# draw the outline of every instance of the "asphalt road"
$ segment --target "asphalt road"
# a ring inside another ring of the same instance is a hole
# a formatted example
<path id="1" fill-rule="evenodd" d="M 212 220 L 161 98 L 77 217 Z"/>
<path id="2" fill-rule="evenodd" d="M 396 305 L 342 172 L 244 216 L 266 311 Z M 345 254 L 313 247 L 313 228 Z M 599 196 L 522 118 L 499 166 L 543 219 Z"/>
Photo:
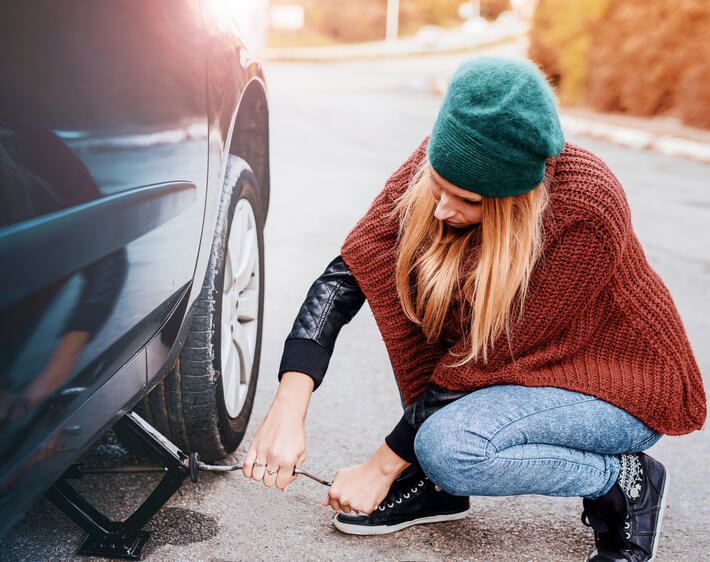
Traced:
<path id="1" fill-rule="evenodd" d="M 262 365 L 256 404 L 246 440 L 234 457 L 239 461 L 272 400 L 283 341 L 311 282 L 338 252 L 340 244 L 390 174 L 430 130 L 440 101 L 431 88 L 432 80 L 448 76 L 461 57 L 448 56 L 375 63 L 305 64 L 274 64 L 267 67 L 272 108 L 272 203 L 266 231 L 266 308 Z M 302 477 L 285 494 L 234 474 L 205 476 L 198 485 L 188 483 L 150 524 L 155 534 L 145 551 L 149 560 L 319 559 L 478 560 L 582 560 L 591 546 L 592 532 L 580 523 L 581 499 L 534 496 L 472 498 L 472 513 L 463 521 L 414 527 L 383 537 L 355 537 L 341 534 L 331 526 L 332 511 L 319 505 L 326 488 Z M 628 192 L 634 225 L 651 263 L 669 287 L 682 316 L 702 372 L 710 372 L 710 166 L 580 138 L 568 138 L 600 155 L 612 168 Z M 324 385 L 313 395 L 308 420 L 308 459 L 304 467 L 328 477 L 339 468 L 362 462 L 373 452 L 402 413 L 386 350 L 367 304 L 340 334 Z M 710 560 L 710 477 L 710 443 L 707 430 L 680 437 L 664 437 L 650 450 L 673 473 L 658 560 Z M 1 560 L 72 558 L 84 534 L 42 499 L 0 543 Z M 109 512 L 117 516 L 149 491 L 150 477 L 119 476 L 85 481 Z M 100 457 L 123 456 L 122 450 L 108 440 L 89 454 Z"/>

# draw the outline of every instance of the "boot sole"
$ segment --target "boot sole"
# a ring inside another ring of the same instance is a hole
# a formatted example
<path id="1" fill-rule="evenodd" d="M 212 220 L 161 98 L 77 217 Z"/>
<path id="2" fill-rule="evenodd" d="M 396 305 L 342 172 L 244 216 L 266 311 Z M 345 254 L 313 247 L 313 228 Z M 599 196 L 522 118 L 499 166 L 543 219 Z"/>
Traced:
<path id="1" fill-rule="evenodd" d="M 658 517 L 652 550 L 651 557 L 649 558 L 649 562 L 655 560 L 656 553 L 660 539 L 661 526 L 665 507 L 668 499 L 667 494 L 669 483 L 669 472 L 666 467 L 664 478 L 663 488 L 661 492 L 661 506 L 659 512 Z"/>
<path id="2" fill-rule="evenodd" d="M 442 522 L 457 520 L 465 518 L 470 510 L 470 508 L 464 511 L 450 514 L 433 515 L 419 518 L 393 525 L 387 525 L 369 526 L 339 522 L 336 514 L 333 519 L 333 523 L 336 528 L 342 532 L 355 535 L 376 535 L 387 534 L 395 532 L 414 525 L 420 524 Z"/>

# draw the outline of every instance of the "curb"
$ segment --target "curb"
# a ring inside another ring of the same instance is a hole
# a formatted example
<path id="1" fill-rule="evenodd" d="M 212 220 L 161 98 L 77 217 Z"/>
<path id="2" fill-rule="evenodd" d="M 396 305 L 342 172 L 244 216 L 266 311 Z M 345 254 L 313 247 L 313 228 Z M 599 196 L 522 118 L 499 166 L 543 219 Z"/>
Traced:
<path id="1" fill-rule="evenodd" d="M 707 164 L 710 164 L 710 144 L 679 136 L 653 132 L 640 128 L 616 125 L 593 119 L 589 119 L 569 114 L 562 108 L 560 112 L 560 120 L 564 130 L 570 133 L 607 141 L 617 145 L 637 149 L 651 150 L 665 155 L 684 158 Z"/>
<path id="2" fill-rule="evenodd" d="M 503 31 L 491 30 L 487 37 L 477 39 L 469 38 L 432 46 L 426 46 L 411 40 L 401 40 L 395 43 L 390 43 L 382 41 L 352 45 L 325 47 L 272 48 L 265 50 L 265 59 L 269 61 L 323 63 L 376 60 L 425 56 L 433 56 L 445 54 L 455 54 L 495 46 L 519 39 L 525 36 L 525 30 L 516 29 Z"/>

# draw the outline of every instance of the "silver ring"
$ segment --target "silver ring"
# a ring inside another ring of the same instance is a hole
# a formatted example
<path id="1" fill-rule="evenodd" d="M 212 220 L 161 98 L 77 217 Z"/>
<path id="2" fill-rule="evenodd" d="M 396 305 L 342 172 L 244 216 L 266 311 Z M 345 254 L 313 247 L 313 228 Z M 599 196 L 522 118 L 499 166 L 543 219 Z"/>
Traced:
<path id="1" fill-rule="evenodd" d="M 263 467 L 266 465 L 264 464 L 263 464 L 257 461 L 255 461 L 254 464 L 255 466 L 259 467 Z"/>
<path id="2" fill-rule="evenodd" d="M 272 475 L 277 473 L 279 469 L 277 468 L 276 470 L 272 471 L 271 471 L 267 469 L 267 473 L 268 475 Z"/>

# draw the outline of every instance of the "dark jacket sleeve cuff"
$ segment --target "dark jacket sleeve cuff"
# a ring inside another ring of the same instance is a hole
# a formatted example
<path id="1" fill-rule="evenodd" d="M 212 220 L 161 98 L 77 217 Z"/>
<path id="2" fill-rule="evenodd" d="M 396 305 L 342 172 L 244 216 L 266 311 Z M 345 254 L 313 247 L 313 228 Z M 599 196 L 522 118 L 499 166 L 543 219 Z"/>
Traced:
<path id="1" fill-rule="evenodd" d="M 414 449 L 414 439 L 417 431 L 409 424 L 403 416 L 391 432 L 385 437 L 385 441 L 390 448 L 399 456 L 410 463 L 416 463 L 417 461 Z"/>
<path id="2" fill-rule="evenodd" d="M 284 348 L 279 368 L 278 377 L 279 383 L 284 372 L 289 371 L 298 371 L 304 373 L 309 376 L 314 380 L 314 392 L 320 385 L 325 375 L 331 355 L 325 348 L 318 343 L 312 340 L 304 338 L 292 338 L 285 341 Z"/>

